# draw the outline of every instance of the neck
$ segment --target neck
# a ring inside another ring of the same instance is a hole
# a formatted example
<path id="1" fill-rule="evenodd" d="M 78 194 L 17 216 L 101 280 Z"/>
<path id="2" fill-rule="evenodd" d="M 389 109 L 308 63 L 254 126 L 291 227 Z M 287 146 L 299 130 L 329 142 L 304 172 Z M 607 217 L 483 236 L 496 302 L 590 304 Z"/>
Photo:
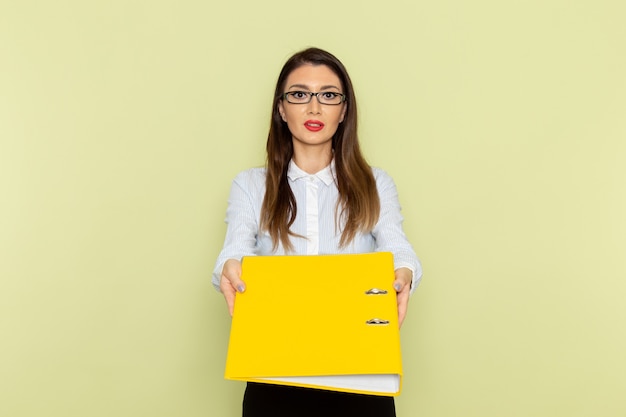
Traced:
<path id="1" fill-rule="evenodd" d="M 304 171 L 310 174 L 315 174 L 329 165 L 333 157 L 332 149 L 329 147 L 324 147 L 310 149 L 299 149 L 294 146 L 294 152 L 293 159 L 297 166 Z"/>

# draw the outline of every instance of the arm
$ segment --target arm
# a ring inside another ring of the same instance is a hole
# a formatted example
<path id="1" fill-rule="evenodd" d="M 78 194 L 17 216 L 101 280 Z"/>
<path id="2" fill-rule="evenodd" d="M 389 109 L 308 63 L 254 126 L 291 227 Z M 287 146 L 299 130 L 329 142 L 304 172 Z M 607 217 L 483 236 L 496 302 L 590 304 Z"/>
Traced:
<path id="1" fill-rule="evenodd" d="M 410 243 L 406 237 L 402 228 L 403 217 L 400 212 L 400 206 L 396 187 L 391 177 L 382 170 L 374 170 L 381 204 L 381 211 L 379 220 L 372 232 L 376 240 L 376 250 L 389 252 L 393 253 L 394 259 L 395 276 L 394 287 L 397 293 L 399 321 L 401 325 L 406 315 L 409 297 L 417 287 L 421 279 L 422 273 L 421 265 Z"/>
<path id="2" fill-rule="evenodd" d="M 245 284 L 241 279 L 241 261 L 244 256 L 251 256 L 256 254 L 256 239 L 258 231 L 258 218 L 257 213 L 259 209 L 256 205 L 255 193 L 263 183 L 264 177 L 257 170 L 250 170 L 241 173 L 236 177 L 231 186 L 226 215 L 227 230 L 223 248 L 217 259 L 212 281 L 214 287 L 224 295 L 231 316 L 233 311 L 236 292 L 245 292 Z"/>

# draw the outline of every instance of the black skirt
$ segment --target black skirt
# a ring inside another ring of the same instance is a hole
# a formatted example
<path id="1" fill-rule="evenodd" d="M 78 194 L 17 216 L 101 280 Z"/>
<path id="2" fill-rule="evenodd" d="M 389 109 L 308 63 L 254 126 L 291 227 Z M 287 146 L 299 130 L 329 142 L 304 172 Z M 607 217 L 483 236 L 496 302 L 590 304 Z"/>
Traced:
<path id="1" fill-rule="evenodd" d="M 325 390 L 257 383 L 248 382 L 244 396 L 243 405 L 243 417 L 352 417 L 396 417 L 395 406 L 393 397 L 344 393 Z"/>

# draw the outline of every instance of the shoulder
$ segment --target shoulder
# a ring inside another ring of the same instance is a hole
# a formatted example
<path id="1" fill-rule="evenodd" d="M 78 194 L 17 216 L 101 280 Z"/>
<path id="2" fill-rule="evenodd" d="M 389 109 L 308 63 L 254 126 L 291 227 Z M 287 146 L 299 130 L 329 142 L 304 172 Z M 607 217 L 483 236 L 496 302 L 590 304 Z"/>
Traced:
<path id="1" fill-rule="evenodd" d="M 263 167 L 255 167 L 239 172 L 234 178 L 233 182 L 241 184 L 257 184 L 259 183 L 264 184 L 266 175 L 266 169 Z"/>
<path id="2" fill-rule="evenodd" d="M 236 192 L 242 192 L 251 196 L 263 195 L 265 191 L 265 168 L 252 168 L 238 173 L 233 180 L 231 186 L 231 193 Z"/>
<path id="3" fill-rule="evenodd" d="M 394 182 L 392 177 L 384 170 L 380 168 L 376 167 L 371 167 L 376 183 L 378 188 L 385 188 L 390 186 L 394 186 Z"/>

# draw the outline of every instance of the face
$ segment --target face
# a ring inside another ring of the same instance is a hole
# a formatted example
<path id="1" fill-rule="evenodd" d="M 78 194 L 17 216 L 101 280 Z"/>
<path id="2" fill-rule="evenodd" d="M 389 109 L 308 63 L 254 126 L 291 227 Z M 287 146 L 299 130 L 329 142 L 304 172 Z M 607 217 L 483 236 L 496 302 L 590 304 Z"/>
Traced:
<path id="1" fill-rule="evenodd" d="M 330 152 L 332 145 L 332 138 L 345 115 L 346 109 L 346 102 L 336 105 L 320 104 L 315 95 L 308 104 L 293 104 L 284 99 L 279 102 L 279 111 L 282 118 L 287 124 L 292 136 L 294 147 L 294 152 L 314 147 L 322 147 Z M 286 80 L 284 92 L 296 91 L 311 92 L 329 92 L 344 93 L 338 76 L 328 67 L 324 65 L 311 65 L 307 64 L 299 67 L 290 73 Z"/>

